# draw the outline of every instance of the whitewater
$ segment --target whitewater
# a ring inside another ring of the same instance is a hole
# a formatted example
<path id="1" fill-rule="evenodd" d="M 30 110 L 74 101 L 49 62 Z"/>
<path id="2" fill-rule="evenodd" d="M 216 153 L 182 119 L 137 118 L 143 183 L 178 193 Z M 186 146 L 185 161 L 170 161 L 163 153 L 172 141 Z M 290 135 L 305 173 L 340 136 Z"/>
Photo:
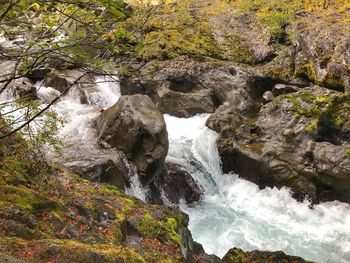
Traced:
<path id="1" fill-rule="evenodd" d="M 274 251 L 281 250 L 290 255 L 300 256 L 305 259 L 323 263 L 330 262 L 350 262 L 350 205 L 336 201 L 318 204 L 312 207 L 309 201 L 298 202 L 292 198 L 289 190 L 285 188 L 279 189 L 273 188 L 259 189 L 257 185 L 239 178 L 236 174 L 223 174 L 216 145 L 218 134 L 206 127 L 205 123 L 209 115 L 205 114 L 187 118 L 180 118 L 164 115 L 169 136 L 169 150 L 167 161 L 179 164 L 187 170 L 202 189 L 204 197 L 198 202 L 191 205 L 181 204 L 180 208 L 189 215 L 190 219 L 189 227 L 195 240 L 203 245 L 206 252 L 221 257 L 231 248 L 238 247 L 247 250 L 261 250 Z M 99 109 L 105 109 L 116 103 L 121 95 L 117 77 L 97 77 L 98 90 L 88 96 L 88 104 L 83 104 L 70 93 L 51 108 L 66 120 L 58 135 L 62 139 L 67 150 L 72 149 L 93 153 L 106 151 L 98 148 L 96 132 L 93 126 L 93 121 L 99 114 Z M 126 191 L 145 201 L 146 190 L 142 189 L 137 178 L 133 177 L 131 188 Z M 49 87 L 45 87 L 40 83 L 36 83 L 38 97 L 43 101 L 59 92 Z M 114 154 L 110 152 L 102 154 Z"/>

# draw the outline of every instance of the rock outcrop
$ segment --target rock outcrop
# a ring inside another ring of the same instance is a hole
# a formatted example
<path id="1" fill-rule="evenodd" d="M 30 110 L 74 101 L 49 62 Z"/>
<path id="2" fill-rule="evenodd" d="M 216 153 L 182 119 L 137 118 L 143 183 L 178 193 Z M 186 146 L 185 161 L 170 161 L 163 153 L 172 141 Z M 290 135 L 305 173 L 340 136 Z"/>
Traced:
<path id="1" fill-rule="evenodd" d="M 245 252 L 238 248 L 234 248 L 229 250 L 222 260 L 221 263 L 236 263 L 240 262 L 245 263 L 245 262 L 254 263 L 260 263 L 264 262 L 275 263 L 307 263 L 307 262 L 311 263 L 310 261 L 306 261 L 299 257 L 286 255 L 284 252 L 280 251 L 275 252 L 259 251 L 255 250 L 250 252 Z"/>
<path id="2" fill-rule="evenodd" d="M 336 12 L 328 14 L 325 13 L 320 15 L 312 14 L 307 14 L 299 18 L 290 31 L 296 38 L 293 42 L 296 47 L 295 60 L 296 74 L 320 85 L 333 89 L 341 91 L 345 90 L 349 91 L 350 83 L 350 73 L 349 69 L 350 59 L 350 29 L 347 22 L 350 17 L 349 9 L 342 12 Z"/>
<path id="3" fill-rule="evenodd" d="M 165 121 L 162 115 L 158 110 L 149 97 L 144 95 L 134 95 L 130 96 L 122 96 L 116 104 L 105 111 L 100 115 L 96 121 L 96 127 L 98 132 L 98 136 L 101 142 L 104 142 L 124 153 L 129 161 L 130 161 L 136 166 L 140 179 L 143 184 L 148 184 L 159 174 L 168 151 L 168 140 Z"/>
<path id="4" fill-rule="evenodd" d="M 200 188 L 188 172 L 178 165 L 171 163 L 165 163 L 165 164 L 159 175 L 156 177 L 153 183 L 150 187 L 149 199 L 148 202 L 153 203 L 159 204 L 163 204 L 163 198 L 172 204 L 179 204 L 181 200 L 185 201 L 188 204 L 195 202 L 200 200 L 202 192 Z"/>
<path id="5" fill-rule="evenodd" d="M 229 107 L 225 108 L 221 107 L 208 121 L 207 126 L 221 133 L 218 143 L 219 151 L 222 159 L 224 172 L 232 171 L 247 179 L 256 183 L 262 187 L 269 186 L 287 186 L 291 188 L 295 197 L 301 200 L 306 197 L 316 202 L 336 199 L 349 202 L 350 162 L 347 152 L 350 150 L 348 125 L 349 115 L 348 109 L 349 105 L 348 95 L 318 87 L 315 87 L 292 93 L 279 96 L 269 103 L 262 107 L 258 117 L 252 120 L 246 117 L 239 115 Z"/>
<path id="6" fill-rule="evenodd" d="M 158 107 L 161 112 L 180 117 L 188 117 L 200 113 L 212 113 L 220 105 L 227 102 L 236 107 L 237 111 L 242 112 L 247 112 L 255 108 L 260 100 L 264 92 L 272 89 L 275 83 L 274 79 L 266 78 L 260 73 L 252 68 L 245 68 L 233 63 L 225 62 L 199 62 L 189 59 L 180 59 L 164 61 L 152 61 L 146 64 L 132 63 L 124 66 L 120 72 L 120 80 L 121 92 L 123 95 L 138 94 L 144 94 L 149 96 Z"/>
<path id="7" fill-rule="evenodd" d="M 92 96 L 92 94 L 99 90 L 98 89 L 95 79 L 91 75 L 87 74 L 83 71 L 75 70 L 55 70 L 48 74 L 47 74 L 43 82 L 43 85 L 55 89 L 61 93 L 66 91 L 66 95 L 76 100 L 80 103 L 84 104 L 88 103 L 88 99 Z"/>
<path id="8" fill-rule="evenodd" d="M 29 98 L 35 98 L 36 96 L 36 89 L 33 82 L 28 79 L 28 78 L 23 77 L 21 78 L 12 80 L 9 84 L 6 89 L 7 92 L 11 97 L 20 98 L 24 97 Z"/>

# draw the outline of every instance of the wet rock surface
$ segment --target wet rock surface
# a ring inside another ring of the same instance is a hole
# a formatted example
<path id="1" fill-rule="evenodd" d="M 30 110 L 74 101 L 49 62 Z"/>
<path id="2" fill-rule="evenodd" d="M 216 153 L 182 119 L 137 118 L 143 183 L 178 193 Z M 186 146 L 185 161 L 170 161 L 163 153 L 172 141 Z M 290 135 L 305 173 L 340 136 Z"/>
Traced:
<path id="1" fill-rule="evenodd" d="M 349 159 L 346 153 L 349 147 L 347 134 L 348 106 L 348 96 L 338 92 L 332 91 L 319 87 L 315 87 L 292 93 L 278 96 L 271 102 L 262 107 L 258 117 L 251 119 L 245 116 L 238 115 L 232 108 L 220 109 L 208 119 L 207 125 L 221 134 L 217 145 L 222 159 L 224 172 L 232 171 L 262 187 L 271 186 L 287 186 L 291 188 L 296 198 L 301 200 L 306 197 L 316 202 L 336 199 L 348 202 L 348 182 L 350 174 L 348 164 Z"/>
<path id="2" fill-rule="evenodd" d="M 137 33 L 143 45 L 137 50 L 137 59 L 127 58 L 119 73 L 123 96 L 117 104 L 103 112 L 96 122 L 101 145 L 114 147 L 123 153 L 136 167 L 143 184 L 153 188 L 152 202 L 159 203 L 164 190 L 167 199 L 176 204 L 183 198 L 188 204 L 200 200 L 202 191 L 188 173 L 175 165 L 164 163 L 168 148 L 167 132 L 161 112 L 183 118 L 202 113 L 213 113 L 206 125 L 219 133 L 218 148 L 225 174 L 232 171 L 262 187 L 290 187 L 298 201 L 308 197 L 314 202 L 333 200 L 350 202 L 350 97 L 342 92 L 349 90 L 349 10 L 324 14 L 299 13 L 292 25 L 287 26 L 278 45 L 254 14 L 244 14 L 221 2 L 192 1 L 180 14 L 173 11 L 182 6 L 177 3 L 161 6 L 145 24 L 145 29 Z M 0 179 L 0 232 L 0 251 L 5 251 L 16 257 L 34 262 L 50 259 L 65 262 L 153 262 L 160 258 L 165 261 L 184 262 L 184 256 L 192 262 L 221 262 L 216 256 L 206 254 L 201 246 L 193 241 L 187 226 L 189 217 L 174 209 L 158 206 L 149 206 L 133 198 L 128 197 L 121 191 L 128 182 L 128 169 L 122 159 L 110 153 L 98 156 L 89 151 L 90 157 L 81 154 L 79 163 L 73 158 L 65 163 L 73 172 L 58 171 L 38 181 L 29 180 L 27 175 Z M 32 81 L 44 80 L 44 84 L 56 90 L 46 100 L 47 104 L 74 83 L 83 73 L 77 70 L 63 70 L 71 66 L 51 58 L 47 68 L 41 68 L 28 72 L 25 78 L 17 79 L 8 84 L 12 94 L 21 97 L 35 92 Z M 281 252 L 245 252 L 235 248 L 224 257 L 222 262 L 306 262 L 300 258 L 288 256 Z M 77 99 L 79 103 L 88 104 L 97 87 L 93 76 L 83 76 L 82 83 L 72 86 L 66 96 Z M 15 45 L 16 50 L 26 42 L 22 35 L 17 38 L 0 42 L 2 50 Z M 6 76 L 11 76 L 16 61 L 1 61 Z M 14 260 L 0 254 L 0 260 Z M 93 182 L 84 181 L 74 173 Z M 218 3 L 223 11 L 217 12 Z"/>
<path id="3" fill-rule="evenodd" d="M 98 90 L 98 88 L 95 80 L 92 75 L 87 74 L 80 70 L 54 70 L 47 74 L 44 79 L 43 84 L 44 86 L 53 88 L 54 89 L 61 93 L 65 92 L 67 96 L 73 99 L 78 101 L 79 103 L 86 104 L 88 103 L 88 98 L 90 98 L 92 94 Z"/>
<path id="4" fill-rule="evenodd" d="M 165 164 L 159 175 L 155 179 L 153 183 L 150 187 L 149 200 L 150 203 L 163 204 L 164 199 L 172 204 L 179 204 L 182 200 L 189 204 L 200 200 L 202 192 L 200 188 L 188 172 L 178 165 L 170 163 L 165 163 Z"/>
<path id="5" fill-rule="evenodd" d="M 149 97 L 142 95 L 133 95 L 131 96 L 122 96 L 116 104 L 105 111 L 100 115 L 96 121 L 96 125 L 100 141 L 104 142 L 124 153 L 129 161 L 131 161 L 136 167 L 142 183 L 147 184 L 151 182 L 160 172 L 168 150 L 168 140 L 165 122 L 163 117 Z"/>

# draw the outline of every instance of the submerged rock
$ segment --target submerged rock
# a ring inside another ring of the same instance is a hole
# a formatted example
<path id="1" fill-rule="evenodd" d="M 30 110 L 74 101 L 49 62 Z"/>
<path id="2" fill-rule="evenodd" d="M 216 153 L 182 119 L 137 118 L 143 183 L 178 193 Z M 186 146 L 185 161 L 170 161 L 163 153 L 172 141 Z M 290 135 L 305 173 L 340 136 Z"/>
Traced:
<path id="1" fill-rule="evenodd" d="M 286 255 L 283 251 L 272 252 L 264 251 L 259 251 L 255 250 L 250 252 L 245 252 L 238 248 L 234 248 L 229 250 L 222 260 L 221 263 L 260 263 L 266 262 L 273 263 L 307 263 L 307 262 L 311 263 L 310 261 L 306 261 L 300 257 Z"/>
<path id="2" fill-rule="evenodd" d="M 103 112 L 96 121 L 96 126 L 98 133 L 99 140 L 106 143 L 124 153 L 128 159 L 136 166 L 140 179 L 143 184 L 148 184 L 159 174 L 168 151 L 168 139 L 165 122 L 163 117 L 149 97 L 142 95 L 134 95 L 130 96 L 122 96 L 116 104 Z"/>
<path id="3" fill-rule="evenodd" d="M 23 77 L 21 78 L 12 80 L 7 87 L 6 90 L 11 96 L 16 98 L 29 97 L 35 98 L 36 96 L 36 89 L 33 82 L 28 79 L 28 78 Z"/>
<path id="4" fill-rule="evenodd" d="M 61 93 L 63 92 L 67 92 L 66 96 L 68 96 L 76 100 L 80 103 L 84 104 L 88 103 L 88 98 L 91 93 L 96 92 L 98 88 L 94 78 L 90 75 L 86 74 L 84 71 L 74 70 L 56 70 L 48 74 L 47 74 L 44 80 L 43 85 L 55 89 Z"/>
<path id="5" fill-rule="evenodd" d="M 202 192 L 200 188 L 188 172 L 178 165 L 170 163 L 165 163 L 165 164 L 159 175 L 155 179 L 151 186 L 149 200 L 150 203 L 163 204 L 164 202 L 163 198 L 167 201 L 173 204 L 179 204 L 182 199 L 188 204 L 192 203 L 199 200 L 201 196 Z"/>

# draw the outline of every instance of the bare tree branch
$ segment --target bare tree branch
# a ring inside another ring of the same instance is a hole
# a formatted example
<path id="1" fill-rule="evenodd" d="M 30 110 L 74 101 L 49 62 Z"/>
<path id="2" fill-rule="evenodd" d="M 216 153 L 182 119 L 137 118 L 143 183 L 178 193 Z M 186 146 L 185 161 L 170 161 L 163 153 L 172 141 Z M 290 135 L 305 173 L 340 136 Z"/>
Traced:
<path id="1" fill-rule="evenodd" d="M 0 22 L 4 19 L 11 10 L 18 4 L 20 0 L 14 0 L 16 1 L 11 0 L 10 4 L 9 5 L 5 11 L 0 15 Z"/>
<path id="2" fill-rule="evenodd" d="M 33 121 L 40 116 L 46 111 L 62 97 L 67 93 L 72 86 L 78 83 L 80 79 L 81 79 L 89 73 L 87 72 L 86 72 L 83 74 L 74 81 L 74 82 L 67 86 L 63 92 L 53 100 L 46 106 L 33 116 L 24 123 L 10 132 L 1 136 L 0 135 L 0 139 L 2 139 L 12 135 L 19 131 L 28 125 Z"/>

